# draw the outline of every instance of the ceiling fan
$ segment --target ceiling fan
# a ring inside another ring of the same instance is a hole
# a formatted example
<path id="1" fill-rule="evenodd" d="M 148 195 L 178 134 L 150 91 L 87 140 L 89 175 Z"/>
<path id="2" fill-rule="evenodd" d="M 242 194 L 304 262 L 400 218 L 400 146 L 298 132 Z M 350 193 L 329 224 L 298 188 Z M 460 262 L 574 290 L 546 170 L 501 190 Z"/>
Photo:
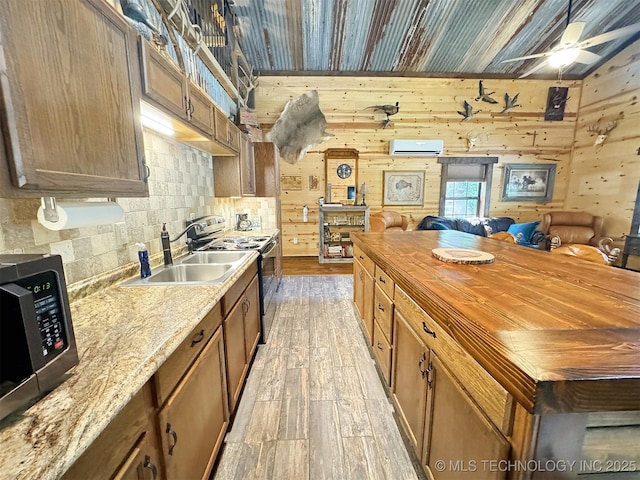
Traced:
<path id="1" fill-rule="evenodd" d="M 522 74 L 519 78 L 528 76 L 544 67 L 547 64 L 554 68 L 558 68 L 561 73 L 564 68 L 575 62 L 586 64 L 594 64 L 600 60 L 601 56 L 587 50 L 587 48 L 640 32 L 640 23 L 634 24 L 602 34 L 580 41 L 580 37 L 585 27 L 585 22 L 570 22 L 571 8 L 571 0 L 570 0 L 567 15 L 567 25 L 563 34 L 557 45 L 547 52 L 525 56 L 504 60 L 500 63 L 519 61 L 529 59 L 546 57 L 548 61 L 540 63 Z"/>

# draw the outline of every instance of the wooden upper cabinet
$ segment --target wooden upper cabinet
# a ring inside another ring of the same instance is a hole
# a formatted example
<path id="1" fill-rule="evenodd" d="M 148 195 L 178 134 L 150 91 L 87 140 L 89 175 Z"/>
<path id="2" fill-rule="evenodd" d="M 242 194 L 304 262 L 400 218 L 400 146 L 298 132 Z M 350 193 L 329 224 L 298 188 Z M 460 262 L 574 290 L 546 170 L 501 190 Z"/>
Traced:
<path id="1" fill-rule="evenodd" d="M 188 122 L 186 99 L 187 101 L 187 84 L 185 74 L 175 65 L 154 48 L 146 42 L 141 40 L 140 47 L 142 62 L 142 87 L 145 100 L 149 100 L 158 108 Z"/>
<path id="2" fill-rule="evenodd" d="M 245 135 L 241 135 L 240 144 L 240 168 L 242 188 L 242 194 L 246 196 L 256 195 L 256 175 L 253 145 L 249 137 Z"/>
<path id="3" fill-rule="evenodd" d="M 280 160 L 279 151 L 276 145 L 270 142 L 253 142 L 256 173 L 256 196 L 263 197 L 276 197 L 280 195 L 280 177 L 279 162 Z"/>
<path id="4" fill-rule="evenodd" d="M 214 134 L 216 141 L 234 151 L 240 153 L 240 137 L 241 133 L 237 127 L 229 120 L 224 112 L 218 108 L 214 108 L 215 128 Z"/>
<path id="5" fill-rule="evenodd" d="M 214 107 L 213 103 L 205 93 L 192 83 L 189 83 L 188 96 L 188 113 L 190 118 L 190 122 L 209 137 L 214 136 Z"/>
<path id="6" fill-rule="evenodd" d="M 21 190 L 55 194 L 143 196 L 148 194 L 140 115 L 140 76 L 136 33 L 119 14 L 101 0 L 81 0 L 70 2 L 57 2 L 53 11 L 49 3 L 36 0 L 4 0 L 0 17 L 0 50 L 0 116 L 13 185 Z"/>

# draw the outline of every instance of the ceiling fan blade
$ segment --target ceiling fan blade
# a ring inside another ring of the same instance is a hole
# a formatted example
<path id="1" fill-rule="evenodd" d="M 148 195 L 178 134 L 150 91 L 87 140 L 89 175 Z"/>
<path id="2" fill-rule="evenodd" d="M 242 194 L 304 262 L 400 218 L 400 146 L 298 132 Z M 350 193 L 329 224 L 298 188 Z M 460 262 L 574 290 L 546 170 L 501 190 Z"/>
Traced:
<path id="1" fill-rule="evenodd" d="M 518 77 L 519 78 L 523 78 L 528 76 L 536 72 L 541 69 L 547 65 L 548 65 L 546 61 L 542 62 L 541 62 Z"/>
<path id="2" fill-rule="evenodd" d="M 574 22 L 569 24 L 568 24 L 562 36 L 560 41 L 560 45 L 574 44 L 578 42 L 585 26 L 585 22 Z"/>
<path id="3" fill-rule="evenodd" d="M 511 62 L 529 59 L 535 58 L 539 58 L 549 56 L 551 55 L 551 52 L 543 52 L 545 53 L 534 54 L 526 56 L 518 57 L 504 60 L 499 63 L 502 63 Z"/>
<path id="4" fill-rule="evenodd" d="M 585 50 L 581 50 L 577 57 L 575 61 L 576 62 L 589 65 L 596 63 L 602 59 L 602 57 L 592 52 Z"/>
<path id="5" fill-rule="evenodd" d="M 579 48 L 585 48 L 597 45 L 639 32 L 640 32 L 640 23 L 637 23 L 599 35 L 586 39 L 579 43 Z"/>

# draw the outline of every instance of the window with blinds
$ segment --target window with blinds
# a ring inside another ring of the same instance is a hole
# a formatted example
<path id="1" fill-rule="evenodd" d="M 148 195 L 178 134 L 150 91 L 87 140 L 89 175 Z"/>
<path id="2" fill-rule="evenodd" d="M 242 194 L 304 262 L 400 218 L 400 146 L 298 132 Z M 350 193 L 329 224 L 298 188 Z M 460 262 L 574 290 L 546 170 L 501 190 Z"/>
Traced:
<path id="1" fill-rule="evenodd" d="M 497 158 L 450 157 L 437 159 L 442 166 L 439 215 L 451 217 L 477 217 L 489 215 L 490 192 L 493 164 L 497 162 Z"/>

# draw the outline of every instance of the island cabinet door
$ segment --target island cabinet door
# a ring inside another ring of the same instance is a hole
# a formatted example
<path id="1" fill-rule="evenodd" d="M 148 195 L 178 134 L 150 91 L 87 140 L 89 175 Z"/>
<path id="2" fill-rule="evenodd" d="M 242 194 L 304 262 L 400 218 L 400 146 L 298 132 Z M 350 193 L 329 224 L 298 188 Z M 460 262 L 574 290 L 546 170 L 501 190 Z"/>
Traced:
<path id="1" fill-rule="evenodd" d="M 509 459 L 510 445 L 507 440 L 478 407 L 464 390 L 458 381 L 442 363 L 437 355 L 432 351 L 428 368 L 429 402 L 425 435 L 423 458 L 425 469 L 434 480 L 495 480 L 507 478 L 504 467 L 500 468 L 501 462 Z"/>
<path id="2" fill-rule="evenodd" d="M 394 335 L 392 384 L 391 386 L 394 403 L 408 434 L 410 440 L 419 458 L 422 454 L 427 406 L 427 371 L 429 360 L 429 350 L 409 326 L 406 320 L 400 312 L 396 310 L 396 318 Z"/>
<path id="3" fill-rule="evenodd" d="M 225 378 L 225 364 L 222 329 L 219 328 L 194 364 L 189 370 L 158 415 L 167 479 L 207 479 L 211 470 L 217 453 L 222 443 L 228 422 L 227 397 Z"/>
<path id="4" fill-rule="evenodd" d="M 372 345 L 373 333 L 373 327 L 374 287 L 374 280 L 371 275 L 359 261 L 355 258 L 354 263 L 354 301 L 357 312 L 362 322 L 366 332 L 369 344 Z"/>
<path id="5" fill-rule="evenodd" d="M 160 468 L 159 457 L 154 447 L 153 436 L 145 432 L 140 438 L 129 456 L 115 474 L 112 480 L 159 480 L 164 477 Z"/>
<path id="6" fill-rule="evenodd" d="M 254 353 L 260 338 L 260 310 L 259 301 L 258 278 L 256 275 L 241 299 L 241 306 L 244 317 L 245 341 L 246 361 L 249 363 Z"/>

